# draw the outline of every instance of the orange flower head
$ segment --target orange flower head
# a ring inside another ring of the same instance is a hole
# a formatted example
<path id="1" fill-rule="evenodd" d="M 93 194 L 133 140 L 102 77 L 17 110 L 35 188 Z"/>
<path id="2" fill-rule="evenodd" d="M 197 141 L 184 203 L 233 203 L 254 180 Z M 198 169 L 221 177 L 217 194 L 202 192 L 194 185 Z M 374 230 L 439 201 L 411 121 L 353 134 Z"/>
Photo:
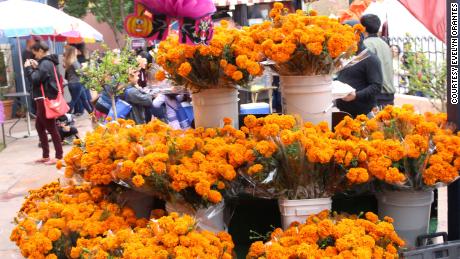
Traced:
<path id="1" fill-rule="evenodd" d="M 240 81 L 243 77 L 243 73 L 240 71 L 237 71 L 233 72 L 232 76 L 231 76 L 233 80 L 238 81 Z"/>
<path id="2" fill-rule="evenodd" d="M 191 71 L 192 69 L 192 68 L 189 62 L 185 62 L 183 63 L 182 63 L 178 69 L 177 73 L 181 76 L 183 77 L 187 77 Z"/>
<path id="3" fill-rule="evenodd" d="M 155 79 L 159 81 L 161 81 L 165 80 L 166 76 L 165 72 L 163 70 L 159 70 L 155 75 Z"/>

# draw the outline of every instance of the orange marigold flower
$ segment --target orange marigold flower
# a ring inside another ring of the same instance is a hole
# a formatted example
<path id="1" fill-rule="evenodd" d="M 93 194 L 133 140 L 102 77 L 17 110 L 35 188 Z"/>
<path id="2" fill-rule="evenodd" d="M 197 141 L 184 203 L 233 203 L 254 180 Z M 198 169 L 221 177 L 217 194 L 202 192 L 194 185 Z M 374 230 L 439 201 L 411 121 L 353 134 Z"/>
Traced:
<path id="1" fill-rule="evenodd" d="M 243 73 L 240 71 L 235 71 L 232 75 L 232 79 L 236 81 L 238 81 L 242 79 L 243 77 Z"/>
<path id="2" fill-rule="evenodd" d="M 227 117 L 226 117 L 223 119 L 224 125 L 231 125 L 232 123 L 232 119 Z"/>
<path id="3" fill-rule="evenodd" d="M 222 196 L 220 192 L 215 190 L 210 190 L 208 196 L 208 200 L 213 203 L 220 203 L 218 202 L 222 201 Z"/>
<path id="4" fill-rule="evenodd" d="M 386 216 L 384 217 L 384 221 L 385 221 L 389 223 L 393 223 L 394 221 L 394 219 L 388 216 Z"/>
<path id="5" fill-rule="evenodd" d="M 366 219 L 374 223 L 378 222 L 379 220 L 377 215 L 371 212 L 369 212 L 365 213 L 365 215 Z"/>
<path id="6" fill-rule="evenodd" d="M 220 66 L 225 69 L 227 67 L 228 63 L 225 59 L 221 59 L 220 62 Z"/>
<path id="7" fill-rule="evenodd" d="M 276 9 L 280 10 L 284 8 L 284 4 L 279 2 L 275 2 L 273 5 L 273 8 Z"/>
<path id="8" fill-rule="evenodd" d="M 59 171 L 63 166 L 63 161 L 60 159 L 59 159 L 56 164 L 56 167 Z"/>
<path id="9" fill-rule="evenodd" d="M 346 176 L 351 183 L 357 183 L 359 184 L 367 182 L 369 178 L 369 175 L 366 169 L 364 168 L 351 168 L 346 175 Z"/>
<path id="10" fill-rule="evenodd" d="M 353 27 L 353 29 L 362 33 L 366 32 L 365 31 L 365 29 L 363 25 L 361 24 L 355 24 Z"/>
<path id="11" fill-rule="evenodd" d="M 61 236 L 61 232 L 60 230 L 56 228 L 53 228 L 48 231 L 47 236 L 52 242 L 57 241 Z"/>
<path id="12" fill-rule="evenodd" d="M 244 123 L 246 127 L 250 129 L 256 126 L 257 122 L 257 118 L 253 115 L 249 115 L 244 118 Z"/>
<path id="13" fill-rule="evenodd" d="M 195 187 L 195 191 L 201 196 L 208 196 L 208 195 L 210 191 L 211 186 L 209 182 L 205 180 L 202 180 L 196 184 Z"/>
<path id="14" fill-rule="evenodd" d="M 312 42 L 314 43 L 309 43 L 307 44 L 307 48 L 311 53 L 315 55 L 319 55 L 321 54 L 323 50 L 323 46 L 322 43 L 318 42 Z"/>
<path id="15" fill-rule="evenodd" d="M 139 187 L 143 186 L 145 182 L 143 177 L 141 175 L 137 175 L 133 177 L 132 180 L 133 184 L 137 187 Z"/>
<path id="16" fill-rule="evenodd" d="M 263 166 L 260 164 L 256 164 L 254 165 L 250 167 L 249 166 L 248 173 L 250 175 L 251 175 L 261 172 L 263 170 Z"/>
<path id="17" fill-rule="evenodd" d="M 217 187 L 220 191 L 221 190 L 225 189 L 226 186 L 224 182 L 220 181 L 217 183 Z"/>
<path id="18" fill-rule="evenodd" d="M 159 81 L 161 81 L 165 80 L 166 76 L 165 72 L 163 70 L 159 70 L 155 75 L 155 79 Z"/>
<path id="19" fill-rule="evenodd" d="M 178 69 L 178 71 L 177 71 L 179 75 L 183 77 L 187 77 L 191 71 L 192 69 L 192 68 L 189 62 L 186 62 L 182 63 Z"/>

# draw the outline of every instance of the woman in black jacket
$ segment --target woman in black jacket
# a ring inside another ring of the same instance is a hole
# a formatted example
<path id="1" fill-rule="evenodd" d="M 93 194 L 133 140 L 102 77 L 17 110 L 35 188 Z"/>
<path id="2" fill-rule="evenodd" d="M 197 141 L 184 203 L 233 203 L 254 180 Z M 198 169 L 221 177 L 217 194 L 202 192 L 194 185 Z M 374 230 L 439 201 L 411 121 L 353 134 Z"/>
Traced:
<path id="1" fill-rule="evenodd" d="M 48 52 L 49 49 L 46 43 L 41 41 L 34 44 L 31 48 L 31 50 L 38 62 L 34 60 L 26 60 L 24 66 L 30 82 L 32 82 L 32 96 L 36 102 L 37 109 L 36 114 L 36 121 L 35 125 L 40 139 L 42 151 L 43 151 L 42 158 L 35 162 L 53 165 L 59 160 L 63 158 L 63 152 L 60 135 L 57 128 L 55 119 L 47 119 L 45 113 L 44 98 L 54 99 L 57 97 L 59 84 L 57 81 L 60 77 L 56 67 L 59 64 L 57 55 L 49 55 Z M 47 131 L 51 134 L 52 139 L 56 153 L 55 156 L 56 159 L 50 159 Z M 43 86 L 44 97 L 42 93 L 41 86 Z"/>
<path id="2" fill-rule="evenodd" d="M 348 112 L 354 117 L 363 114 L 368 115 L 376 105 L 376 101 L 375 96 L 380 93 L 383 82 L 381 65 L 379 59 L 373 54 L 366 49 L 363 43 L 364 35 L 361 34 L 360 40 L 358 44 L 358 50 L 353 60 L 342 69 L 338 74 L 337 80 L 347 84 L 354 88 L 356 90 L 343 98 L 336 101 L 337 107 L 342 111 Z M 353 26 L 359 22 L 351 20 L 344 23 Z"/>

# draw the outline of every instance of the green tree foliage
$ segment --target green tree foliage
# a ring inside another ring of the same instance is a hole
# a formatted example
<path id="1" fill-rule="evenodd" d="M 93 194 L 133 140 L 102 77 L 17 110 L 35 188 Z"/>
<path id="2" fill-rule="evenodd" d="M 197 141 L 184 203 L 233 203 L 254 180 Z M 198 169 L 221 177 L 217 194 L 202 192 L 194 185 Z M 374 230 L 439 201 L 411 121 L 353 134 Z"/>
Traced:
<path id="1" fill-rule="evenodd" d="M 71 0 L 69 1 L 64 1 L 63 4 L 63 11 L 73 16 L 80 18 L 84 17 L 87 13 L 87 9 L 89 4 L 89 0 Z"/>
<path id="2" fill-rule="evenodd" d="M 434 107 L 440 111 L 445 112 L 447 105 L 447 81 L 446 83 L 447 73 L 445 61 L 441 64 L 437 64 L 429 59 L 425 53 L 413 49 L 411 42 L 406 42 L 404 46 L 405 60 L 405 67 L 409 81 L 409 94 L 421 93 L 425 96 L 430 99 Z M 441 107 L 435 103 L 441 102 Z"/>
<path id="3" fill-rule="evenodd" d="M 81 71 L 83 84 L 90 89 L 95 90 L 99 92 L 106 91 L 112 100 L 112 104 L 113 112 L 116 118 L 117 116 L 115 108 L 115 97 L 119 94 L 123 92 L 128 83 L 129 75 L 130 70 L 136 69 L 138 65 L 134 55 L 129 48 L 131 43 L 128 39 L 124 48 L 120 50 L 111 50 L 105 47 L 103 52 L 101 53 L 97 51 L 93 52 L 90 60 L 89 65 L 83 67 Z"/>
<path id="4" fill-rule="evenodd" d="M 80 18 L 85 16 L 88 11 L 95 15 L 96 19 L 100 22 L 105 22 L 109 25 L 116 36 L 119 34 L 124 34 L 123 23 L 126 15 L 133 12 L 134 4 L 134 0 L 62 0 L 61 5 L 66 13 Z"/>

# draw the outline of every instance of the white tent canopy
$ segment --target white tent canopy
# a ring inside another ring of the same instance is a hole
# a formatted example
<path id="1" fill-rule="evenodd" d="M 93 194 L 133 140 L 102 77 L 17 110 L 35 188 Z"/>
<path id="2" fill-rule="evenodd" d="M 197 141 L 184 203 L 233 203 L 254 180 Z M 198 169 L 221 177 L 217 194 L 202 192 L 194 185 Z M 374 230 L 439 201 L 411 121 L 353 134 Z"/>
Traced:
<path id="1" fill-rule="evenodd" d="M 83 21 L 74 17 L 70 16 L 59 10 L 50 6 L 36 2 L 20 0 L 9 0 L 0 2 L 0 37 L 22 37 L 34 35 L 59 37 L 64 38 L 82 38 L 89 41 L 103 41 L 102 34 Z"/>
<path id="2" fill-rule="evenodd" d="M 51 36 L 55 39 L 61 38 L 64 39 L 68 37 L 75 38 L 90 38 L 96 40 L 102 40 L 102 35 L 90 26 L 82 21 L 78 21 L 78 19 L 68 15 L 61 11 L 45 4 L 31 1 L 17 0 L 0 1 L 0 37 L 8 37 L 17 39 L 20 64 L 24 96 L 27 95 L 24 76 L 21 48 L 19 38 L 33 35 L 46 36 Z M 27 113 L 28 130 L 29 136 L 31 133 L 31 129 L 29 113 Z M 26 105 L 28 111 L 29 109 L 29 104 L 26 97 Z"/>

